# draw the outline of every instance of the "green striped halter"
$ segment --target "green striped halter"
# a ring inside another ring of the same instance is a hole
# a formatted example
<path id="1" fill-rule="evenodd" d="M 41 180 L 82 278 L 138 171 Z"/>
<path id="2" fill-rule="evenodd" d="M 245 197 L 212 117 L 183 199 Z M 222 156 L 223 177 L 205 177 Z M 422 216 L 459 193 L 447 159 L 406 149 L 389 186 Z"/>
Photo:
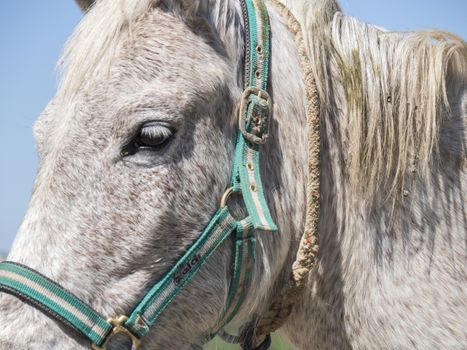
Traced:
<path id="1" fill-rule="evenodd" d="M 277 231 L 264 197 L 259 164 L 259 155 L 260 145 L 265 143 L 268 136 L 272 102 L 267 90 L 268 75 L 270 56 L 270 33 L 268 13 L 262 0 L 241 0 L 242 9 L 245 25 L 245 89 L 241 97 L 239 115 L 239 129 L 234 157 L 231 186 L 222 197 L 220 207 L 214 215 L 199 237 L 179 259 L 138 303 L 129 316 L 119 316 L 109 319 L 105 318 L 67 290 L 39 273 L 25 266 L 11 262 L 0 263 L 0 291 L 11 294 L 38 308 L 48 315 L 57 319 L 89 339 L 94 350 L 112 348 L 115 341 L 125 339 L 129 349 L 138 349 L 142 339 L 181 290 L 190 282 L 214 251 L 229 237 L 233 237 L 233 267 L 227 301 L 217 325 L 207 337 L 212 337 L 224 328 L 233 318 L 240 308 L 245 297 L 252 273 L 255 257 L 255 230 Z M 238 221 L 232 217 L 226 205 L 229 196 L 234 193 L 241 194 L 249 215 L 245 219 Z M 264 344 L 261 348 L 267 348 L 269 344 Z"/>

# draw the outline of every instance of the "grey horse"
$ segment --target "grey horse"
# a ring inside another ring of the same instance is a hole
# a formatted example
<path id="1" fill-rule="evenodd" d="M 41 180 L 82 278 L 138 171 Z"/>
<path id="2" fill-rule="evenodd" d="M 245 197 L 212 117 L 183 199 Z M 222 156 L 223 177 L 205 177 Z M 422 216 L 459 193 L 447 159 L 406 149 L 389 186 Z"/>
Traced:
<path id="1" fill-rule="evenodd" d="M 79 0 L 86 15 L 69 42 L 63 57 L 64 74 L 59 90 L 34 126 L 40 163 L 29 208 L 8 259 L 30 266 L 64 286 L 104 315 L 123 314 L 136 304 L 150 281 L 157 281 L 197 237 L 217 208 L 220 197 L 228 185 L 235 142 L 237 102 L 242 91 L 243 24 L 237 0 L 99 0 L 90 7 L 91 1 Z M 336 0 L 283 0 L 301 24 L 321 100 L 321 191 L 320 248 L 318 263 L 282 331 L 298 349 L 467 349 L 466 245 L 467 237 L 466 185 L 467 45 L 463 40 L 445 32 L 393 33 L 343 15 Z M 257 257 L 251 290 L 231 326 L 235 327 L 264 312 L 288 278 L 304 225 L 307 148 L 304 82 L 299 55 L 284 18 L 268 0 L 272 32 L 271 94 L 275 103 L 271 137 L 263 149 L 261 165 L 268 204 L 280 231 L 276 234 L 257 232 Z M 227 241 L 165 312 L 157 326 L 144 341 L 143 349 L 189 349 L 215 324 L 227 299 L 231 247 Z M 0 296 L 0 349 L 87 349 L 90 345 L 30 306 L 4 294 Z"/>

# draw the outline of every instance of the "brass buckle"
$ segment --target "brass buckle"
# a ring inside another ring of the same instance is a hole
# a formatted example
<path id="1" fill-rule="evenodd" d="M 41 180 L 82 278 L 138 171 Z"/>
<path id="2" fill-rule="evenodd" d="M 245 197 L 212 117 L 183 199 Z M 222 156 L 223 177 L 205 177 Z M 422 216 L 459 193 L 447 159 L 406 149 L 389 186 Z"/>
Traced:
<path id="1" fill-rule="evenodd" d="M 125 323 L 128 319 L 128 317 L 123 315 L 115 318 L 112 318 L 107 321 L 113 326 L 112 332 L 107 336 L 102 346 L 100 347 L 94 344 L 92 346 L 92 350 L 113 350 L 108 347 L 110 342 L 115 336 L 122 335 L 126 336 L 131 342 L 131 349 L 127 350 L 136 350 L 140 348 L 141 342 L 139 338 L 137 337 L 124 326 Z"/>
<path id="2" fill-rule="evenodd" d="M 256 87 L 247 87 L 241 96 L 239 115 L 239 129 L 247 140 L 255 144 L 264 144 L 268 138 L 272 107 L 272 100 L 268 93 L 265 91 Z M 255 101 L 252 97 L 252 95 L 256 96 Z"/>

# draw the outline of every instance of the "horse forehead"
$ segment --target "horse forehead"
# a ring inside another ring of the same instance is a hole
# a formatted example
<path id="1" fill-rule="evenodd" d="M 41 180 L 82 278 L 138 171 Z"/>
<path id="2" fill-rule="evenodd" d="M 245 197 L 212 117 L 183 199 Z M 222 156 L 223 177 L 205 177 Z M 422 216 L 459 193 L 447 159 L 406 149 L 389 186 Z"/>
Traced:
<path id="1" fill-rule="evenodd" d="M 152 12 L 136 23 L 129 38 L 122 45 L 122 49 L 117 58 L 117 75 L 120 79 L 141 81 L 145 82 L 157 79 L 160 83 L 177 81 L 190 87 L 191 84 L 198 89 L 207 84 L 212 84 L 224 79 L 228 73 L 227 62 L 223 46 L 213 33 L 206 23 L 199 19 L 192 23 L 188 24 L 176 16 L 155 8 Z"/>
<path id="2" fill-rule="evenodd" d="M 106 127 L 132 113 L 124 113 L 139 108 L 157 109 L 164 108 L 166 113 L 176 114 L 194 99 L 204 95 L 204 100 L 220 89 L 219 85 L 227 85 L 230 78 L 228 63 L 223 53 L 221 44 L 216 41 L 208 27 L 200 26 L 195 32 L 185 22 L 171 14 L 156 9 L 135 24 L 130 35 L 123 39 L 110 62 L 110 67 L 100 67 L 99 70 L 108 71 L 105 75 L 97 74 L 76 97 L 72 112 L 66 101 L 57 100 L 53 105 L 55 110 L 53 115 L 60 115 L 58 124 L 64 124 L 66 114 L 75 121 L 69 125 L 86 125 L 86 129 Z M 74 130 L 79 133 L 79 129 Z"/>

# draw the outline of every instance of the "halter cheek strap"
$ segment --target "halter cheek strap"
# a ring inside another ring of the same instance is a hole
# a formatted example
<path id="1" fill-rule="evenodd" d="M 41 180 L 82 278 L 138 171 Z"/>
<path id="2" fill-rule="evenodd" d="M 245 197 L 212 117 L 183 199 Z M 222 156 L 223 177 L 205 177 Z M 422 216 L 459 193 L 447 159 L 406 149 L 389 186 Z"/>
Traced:
<path id="1" fill-rule="evenodd" d="M 119 316 L 107 319 L 93 309 L 86 303 L 56 283 L 30 268 L 11 262 L 0 263 L 0 291 L 7 293 L 35 306 L 51 317 L 55 318 L 90 340 L 94 350 L 110 349 L 110 343 L 115 335 L 126 336 L 129 345 L 128 349 L 138 349 L 143 338 L 180 291 L 190 282 L 212 254 L 228 237 L 233 237 L 233 259 L 230 288 L 227 301 L 217 326 L 209 336 L 214 335 L 233 319 L 243 303 L 251 277 L 255 259 L 255 230 L 276 232 L 277 228 L 273 220 L 265 199 L 260 172 L 259 154 L 261 146 L 268 139 L 272 105 L 272 101 L 267 92 L 268 75 L 270 56 L 270 30 L 267 10 L 262 0 L 240 0 L 245 24 L 245 89 L 240 102 L 239 126 L 233 165 L 231 186 L 224 195 L 221 205 L 199 237 L 179 259 L 175 264 L 146 294 L 136 306 L 129 316 Z M 241 194 L 249 216 L 241 221 L 234 220 L 225 204 L 229 195 L 234 192 Z M 269 344 L 263 343 L 262 349 L 267 349 Z"/>

